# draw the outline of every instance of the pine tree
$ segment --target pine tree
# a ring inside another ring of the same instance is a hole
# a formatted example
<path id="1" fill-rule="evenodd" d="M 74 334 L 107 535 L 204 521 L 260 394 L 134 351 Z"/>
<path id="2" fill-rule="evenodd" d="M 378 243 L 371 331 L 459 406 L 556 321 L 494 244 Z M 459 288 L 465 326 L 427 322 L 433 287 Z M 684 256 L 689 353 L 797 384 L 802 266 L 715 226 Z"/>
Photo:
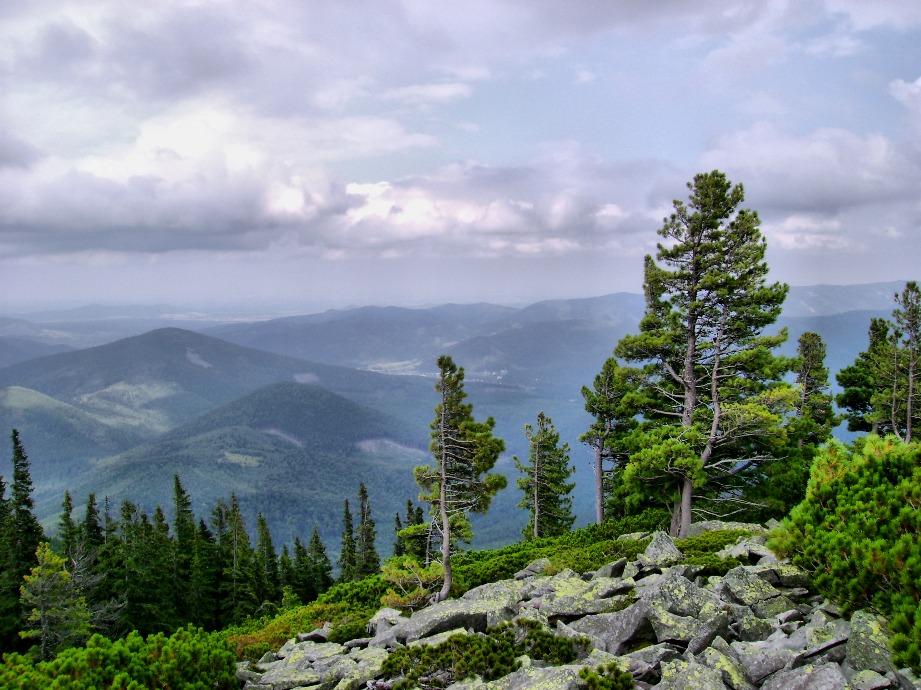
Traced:
<path id="1" fill-rule="evenodd" d="M 178 474 L 174 476 L 173 499 L 173 529 L 175 536 L 175 562 L 172 570 L 173 588 L 173 600 L 178 611 L 187 611 L 190 606 L 190 602 L 188 596 L 190 591 L 189 584 L 191 579 L 192 565 L 195 555 L 197 533 L 195 518 L 190 497 L 183 487 Z"/>
<path id="2" fill-rule="evenodd" d="M 328 556 L 324 545 L 319 534 L 318 529 L 315 525 L 306 552 L 306 556 L 312 580 L 311 585 L 317 596 L 325 592 L 334 582 L 332 574 L 332 564 Z"/>
<path id="3" fill-rule="evenodd" d="M 674 211 L 658 232 L 667 242 L 658 245 L 657 260 L 646 256 L 644 288 L 647 303 L 639 334 L 626 336 L 619 342 L 614 354 L 641 367 L 643 378 L 641 389 L 649 401 L 643 404 L 642 436 L 633 431 L 632 453 L 626 474 L 640 492 L 648 493 L 652 487 L 672 500 L 672 534 L 682 537 L 688 534 L 695 490 L 707 485 L 712 498 L 723 502 L 738 495 L 732 478 L 755 464 L 774 458 L 772 449 L 782 435 L 781 422 L 793 403 L 792 389 L 778 385 L 788 364 L 771 352 L 786 339 L 786 333 L 765 336 L 762 331 L 777 320 L 788 289 L 785 284 L 767 284 L 766 244 L 760 232 L 757 212 L 738 208 L 745 196 L 741 185 L 732 186 L 722 172 L 698 174 L 689 185 L 689 202 L 674 201 Z"/>
<path id="4" fill-rule="evenodd" d="M 200 519 L 197 527 L 190 573 L 188 592 L 185 598 L 188 603 L 188 619 L 193 625 L 210 630 L 219 628 L 217 597 L 220 579 L 220 565 L 215 540 L 204 519 Z"/>
<path id="5" fill-rule="evenodd" d="M 104 542 L 105 537 L 102 525 L 100 523 L 100 516 L 96 502 L 96 497 L 93 492 L 88 495 L 84 518 L 79 527 L 81 540 L 85 545 L 88 550 L 98 549 Z"/>
<path id="6" fill-rule="evenodd" d="M 68 490 L 65 490 L 64 499 L 62 503 L 62 511 L 58 525 L 58 535 L 60 542 L 60 550 L 65 562 L 71 560 L 74 556 L 77 548 L 78 534 L 78 530 L 73 518 L 73 506 L 71 494 Z"/>
<path id="7" fill-rule="evenodd" d="M 315 599 L 318 595 L 315 585 L 309 556 L 306 548 L 297 535 L 293 543 L 292 570 L 290 581 L 290 585 L 294 593 L 303 604 L 309 603 Z"/>
<path id="8" fill-rule="evenodd" d="M 888 406 L 881 402 L 889 395 L 890 387 L 882 373 L 889 369 L 892 361 L 890 333 L 892 325 L 884 318 L 872 318 L 868 331 L 869 344 L 867 350 L 859 353 L 853 364 L 840 370 L 836 376 L 837 383 L 844 390 L 836 396 L 837 405 L 844 409 L 849 431 L 871 431 L 881 436 L 892 432 L 887 414 L 881 412 L 876 408 Z"/>
<path id="9" fill-rule="evenodd" d="M 380 558 L 376 550 L 376 528 L 375 523 L 371 517 L 371 509 L 366 486 L 362 482 L 359 487 L 359 522 L 356 541 L 356 578 L 361 579 L 370 575 L 378 574 L 380 569 Z"/>
<path id="10" fill-rule="evenodd" d="M 795 369 L 796 373 L 796 383 L 799 389 L 799 396 L 795 410 L 799 422 L 794 434 L 799 447 L 808 444 L 817 446 L 827 441 L 831 437 L 832 429 L 841 421 L 834 412 L 832 401 L 833 397 L 829 392 L 829 372 L 825 365 L 826 347 L 820 335 L 813 332 L 805 332 L 799 337 Z"/>
<path id="11" fill-rule="evenodd" d="M 496 422 L 490 417 L 484 422 L 476 422 L 472 415 L 472 405 L 465 403 L 464 370 L 457 367 L 449 356 L 443 355 L 438 360 L 439 374 L 435 389 L 440 395 L 440 400 L 435 409 L 436 416 L 431 425 L 431 450 L 435 460 L 435 465 L 415 467 L 414 476 L 421 489 L 420 500 L 428 502 L 441 532 L 441 553 L 444 572 L 444 585 L 434 597 L 439 602 L 447 597 L 452 585 L 451 552 L 455 537 L 469 538 L 471 532 L 468 517 L 469 512 L 482 513 L 487 511 L 492 499 L 498 491 L 506 486 L 506 478 L 498 474 L 489 474 L 504 449 L 504 442 L 492 434 Z"/>
<path id="12" fill-rule="evenodd" d="M 256 592 L 257 600 L 262 603 L 267 602 L 274 603 L 280 601 L 280 589 L 278 571 L 278 558 L 272 540 L 268 523 L 260 512 L 257 516 L 257 544 L 255 554 Z"/>
<path id="13" fill-rule="evenodd" d="M 18 631 L 22 629 L 23 620 L 19 601 L 21 580 L 38 563 L 36 554 L 39 544 L 44 541 L 44 533 L 34 513 L 33 488 L 28 457 L 23 447 L 17 430 L 13 429 L 11 436 L 13 449 L 12 458 L 13 470 L 10 497 L 3 502 L 1 510 L 4 518 L 0 528 L 0 547 L 0 598 L 0 641 L 5 649 L 13 649 L 16 644 Z"/>
<path id="14" fill-rule="evenodd" d="M 25 628 L 19 635 L 25 639 L 39 638 L 40 659 L 49 660 L 58 652 L 65 648 L 82 644 L 89 637 L 91 629 L 91 616 L 82 592 L 76 587 L 70 572 L 65 567 L 65 559 L 54 554 L 46 543 L 41 543 L 36 552 L 36 564 L 24 578 L 20 590 L 22 606 L 28 612 L 25 621 Z"/>
<path id="15" fill-rule="evenodd" d="M 636 392 L 639 376 L 636 370 L 621 366 L 614 357 L 606 359 L 601 371 L 595 378 L 591 389 L 585 386 L 581 389 L 586 411 L 594 418 L 594 422 L 579 440 L 591 447 L 594 455 L 595 496 L 596 522 L 600 525 L 604 520 L 608 488 L 612 483 L 610 475 L 624 468 L 630 456 L 623 446 L 623 438 L 638 426 Z M 605 469 L 606 462 L 612 465 L 610 470 Z"/>
<path id="16" fill-rule="evenodd" d="M 572 499 L 568 496 L 576 484 L 565 481 L 576 471 L 570 464 L 568 444 L 559 445 L 560 436 L 549 417 L 541 411 L 537 418 L 537 426 L 525 425 L 525 434 L 529 442 L 530 452 L 528 464 L 524 464 L 516 456 L 514 460 L 517 469 L 525 475 L 517 480 L 517 485 L 524 493 L 524 499 L 517 505 L 530 511 L 530 521 L 523 530 L 524 539 L 536 539 L 540 537 L 561 535 L 569 531 L 575 519 L 572 513 Z"/>
<path id="17" fill-rule="evenodd" d="M 217 546 L 221 570 L 221 578 L 219 588 L 219 597 L 221 606 L 220 623 L 222 627 L 241 621 L 255 612 L 258 606 L 255 593 L 254 555 L 236 496 L 232 493 L 229 506 L 222 503 L 215 509 Z"/>
<path id="18" fill-rule="evenodd" d="M 921 373 L 921 292 L 916 281 L 909 281 L 901 294 L 896 294 L 895 299 L 897 306 L 893 313 L 894 320 L 902 339 L 904 376 L 905 382 L 904 400 L 905 414 L 905 430 L 904 439 L 907 444 L 913 440 L 913 429 L 919 410 L 916 401 L 918 394 L 918 378 Z"/>
<path id="19" fill-rule="evenodd" d="M 356 545 L 354 532 L 353 519 L 350 509 L 348 499 L 345 499 L 343 510 L 343 529 L 340 554 L 338 559 L 339 575 L 339 581 L 344 582 L 350 581 L 356 579 L 358 566 Z"/>

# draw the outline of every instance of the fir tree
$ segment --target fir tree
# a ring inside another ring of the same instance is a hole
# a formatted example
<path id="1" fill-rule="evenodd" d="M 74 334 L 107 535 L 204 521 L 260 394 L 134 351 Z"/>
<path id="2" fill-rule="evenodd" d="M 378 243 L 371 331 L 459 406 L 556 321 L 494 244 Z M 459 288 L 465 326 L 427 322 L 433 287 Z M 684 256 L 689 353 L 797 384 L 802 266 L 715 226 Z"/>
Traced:
<path id="1" fill-rule="evenodd" d="M 358 566 L 357 553 L 352 515 L 350 509 L 348 499 L 345 499 L 343 510 L 343 528 L 340 553 L 338 561 L 339 575 L 339 581 L 344 582 L 356 579 Z"/>
<path id="2" fill-rule="evenodd" d="M 280 589 L 278 573 L 278 561 L 267 521 L 260 512 L 257 516 L 257 542 L 255 554 L 256 592 L 257 600 L 262 603 L 267 602 L 276 602 L 280 600 Z"/>
<path id="3" fill-rule="evenodd" d="M 78 534 L 78 529 L 73 519 L 73 506 L 71 494 L 68 490 L 65 490 L 64 499 L 62 503 L 62 511 L 58 525 L 58 537 L 60 541 L 60 550 L 65 562 L 71 560 L 74 556 L 77 548 Z"/>
<path id="4" fill-rule="evenodd" d="M 102 525 L 100 523 L 100 516 L 96 502 L 96 497 L 93 492 L 88 495 L 84 519 L 79 526 L 80 534 L 80 538 L 86 546 L 88 550 L 98 549 L 103 543 L 105 537 Z"/>
<path id="5" fill-rule="evenodd" d="M 531 519 L 523 530 L 524 539 L 535 539 L 546 536 L 558 536 L 569 531 L 575 519 L 572 513 L 572 499 L 568 496 L 576 484 L 565 481 L 576 471 L 570 464 L 568 444 L 559 445 L 560 437 L 550 418 L 542 412 L 538 415 L 536 428 L 530 425 L 525 425 L 525 434 L 529 442 L 530 452 L 528 464 L 524 464 L 516 456 L 514 460 L 517 469 L 525 475 L 517 480 L 517 485 L 525 494 L 518 506 L 529 510 Z"/>
<path id="6" fill-rule="evenodd" d="M 36 551 L 36 565 L 31 568 L 30 573 L 24 576 L 20 591 L 22 605 L 27 612 L 24 630 L 19 634 L 25 639 L 38 638 L 39 653 L 42 660 L 49 660 L 58 652 L 65 648 L 82 644 L 89 637 L 91 629 L 91 616 L 85 599 L 65 566 L 65 559 L 54 554 L 46 543 L 41 543 Z"/>
<path id="7" fill-rule="evenodd" d="M 318 529 L 315 525 L 306 551 L 306 555 L 312 582 L 312 587 L 318 597 L 333 585 L 332 565 L 320 536 Z"/>
<path id="8" fill-rule="evenodd" d="M 19 601 L 21 580 L 37 563 L 36 551 L 44 539 L 43 531 L 34 513 L 33 488 L 28 457 L 21 443 L 18 431 L 14 429 L 11 436 L 13 449 L 12 456 L 13 471 L 9 499 L 4 501 L 2 506 L 3 522 L 0 526 L 0 575 L 0 643 L 5 643 L 3 649 L 13 649 L 23 620 Z"/>
<path id="9" fill-rule="evenodd" d="M 358 580 L 367 576 L 379 573 L 380 567 L 380 558 L 376 550 L 376 528 L 375 523 L 371 517 L 371 510 L 367 490 L 363 482 L 359 487 L 359 522 L 356 541 L 356 576 Z"/>
<path id="10" fill-rule="evenodd" d="M 476 422 L 472 415 L 472 405 L 465 403 L 464 370 L 457 367 L 449 356 L 443 355 L 438 360 L 439 374 L 435 389 L 440 395 L 440 400 L 435 409 L 436 416 L 431 425 L 431 450 L 435 460 L 434 466 L 415 467 L 414 475 L 421 489 L 420 500 L 428 502 L 441 532 L 441 553 L 444 572 L 444 584 L 440 592 L 435 595 L 435 600 L 440 601 L 446 598 L 452 586 L 451 552 L 455 537 L 469 538 L 471 533 L 468 512 L 483 513 L 487 511 L 492 499 L 498 491 L 506 486 L 506 478 L 498 474 L 489 474 L 504 449 L 504 442 L 493 435 L 495 421 L 490 417 L 484 422 Z"/>
<path id="11" fill-rule="evenodd" d="M 624 437 L 638 426 L 636 392 L 639 380 L 636 370 L 621 366 L 614 357 L 606 359 L 600 373 L 595 377 L 592 388 L 585 386 L 581 389 L 586 411 L 595 419 L 590 428 L 578 439 L 593 449 L 594 458 L 596 523 L 601 524 L 605 519 L 606 489 L 611 483 L 609 475 L 623 469 L 630 457 L 623 446 Z M 612 465 L 610 470 L 605 470 L 605 463 Z"/>

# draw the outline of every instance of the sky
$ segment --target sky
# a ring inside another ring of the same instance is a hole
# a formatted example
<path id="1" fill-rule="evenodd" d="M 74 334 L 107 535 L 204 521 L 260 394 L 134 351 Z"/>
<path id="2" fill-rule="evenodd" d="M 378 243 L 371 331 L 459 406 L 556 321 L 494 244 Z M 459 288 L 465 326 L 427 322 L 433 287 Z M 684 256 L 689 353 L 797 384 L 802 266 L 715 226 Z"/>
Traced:
<path id="1" fill-rule="evenodd" d="M 446 302 L 518 302 L 642 291 L 642 256 L 656 252 L 657 230 L 695 173 L 718 169 L 745 188 L 745 207 L 759 211 L 772 278 L 795 285 L 860 283 L 918 278 L 921 255 L 921 3 L 916 0 L 463 0 L 215 0 L 138 3 L 91 0 L 0 0 L 0 313 L 53 305 L 166 303 L 192 307 L 241 305 L 302 311 L 361 304 L 429 305 Z"/>

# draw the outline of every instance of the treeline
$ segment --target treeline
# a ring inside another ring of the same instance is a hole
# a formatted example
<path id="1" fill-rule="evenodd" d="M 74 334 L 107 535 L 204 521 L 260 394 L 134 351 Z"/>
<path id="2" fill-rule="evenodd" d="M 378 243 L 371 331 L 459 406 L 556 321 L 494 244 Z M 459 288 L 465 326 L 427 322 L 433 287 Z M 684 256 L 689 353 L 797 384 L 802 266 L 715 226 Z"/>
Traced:
<path id="1" fill-rule="evenodd" d="M 52 549 L 35 516 L 29 462 L 17 430 L 13 430 L 13 479 L 9 498 L 0 475 L 0 633 L 2 650 L 25 650 L 34 638 L 39 657 L 50 660 L 59 650 L 82 644 L 96 632 L 114 640 L 134 631 L 143 636 L 172 632 L 187 625 L 206 630 L 219 630 L 246 620 L 313 601 L 334 583 L 333 564 L 315 526 L 306 545 L 298 537 L 278 553 L 265 518 L 259 513 L 254 538 L 249 535 L 235 494 L 217 504 L 206 519 L 193 513 L 191 499 L 175 475 L 171 524 L 160 505 L 150 514 L 125 499 L 116 512 L 106 498 L 100 507 L 94 494 L 88 496 L 83 516 L 74 516 L 72 495 L 66 491 Z M 344 502 L 342 547 L 339 561 L 340 581 L 356 580 L 379 571 L 380 561 L 375 545 L 376 531 L 367 490 L 362 483 L 358 493 L 358 525 L 354 526 L 348 500 Z"/>

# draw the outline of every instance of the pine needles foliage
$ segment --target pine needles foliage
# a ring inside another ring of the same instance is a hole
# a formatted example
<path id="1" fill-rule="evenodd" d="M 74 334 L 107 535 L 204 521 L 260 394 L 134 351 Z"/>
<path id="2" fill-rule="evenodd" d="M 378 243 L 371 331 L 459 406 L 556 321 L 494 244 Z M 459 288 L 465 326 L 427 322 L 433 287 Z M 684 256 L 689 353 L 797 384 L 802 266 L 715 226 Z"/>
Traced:
<path id="1" fill-rule="evenodd" d="M 135 631 L 115 642 L 96 634 L 84 646 L 66 649 L 53 660 L 35 663 L 30 657 L 18 654 L 6 654 L 0 666 L 0 687 L 14 689 L 53 688 L 60 690 L 80 690 L 118 688 L 182 688 L 186 690 L 229 690 L 240 685 L 235 677 L 235 656 L 222 637 L 188 625 L 168 637 L 159 633 L 144 638 Z"/>
<path id="2" fill-rule="evenodd" d="M 476 676 L 488 681 L 500 678 L 514 671 L 522 665 L 519 657 L 526 656 L 553 666 L 571 663 L 577 659 L 577 640 L 558 637 L 536 622 L 521 620 L 514 624 L 504 623 L 487 629 L 486 633 L 474 635 L 456 634 L 441 644 L 399 648 L 385 660 L 381 673 L 386 677 L 401 679 L 393 685 L 393 690 L 407 690 L 414 687 L 444 688 L 457 681 Z"/>
<path id="3" fill-rule="evenodd" d="M 769 545 L 780 554 L 790 556 L 793 563 L 811 572 L 814 585 L 820 592 L 838 602 L 846 613 L 863 608 L 879 611 L 890 617 L 895 664 L 921 670 L 921 446 L 869 434 L 855 450 L 836 442 L 827 445 L 814 461 L 805 498 L 774 533 Z"/>

